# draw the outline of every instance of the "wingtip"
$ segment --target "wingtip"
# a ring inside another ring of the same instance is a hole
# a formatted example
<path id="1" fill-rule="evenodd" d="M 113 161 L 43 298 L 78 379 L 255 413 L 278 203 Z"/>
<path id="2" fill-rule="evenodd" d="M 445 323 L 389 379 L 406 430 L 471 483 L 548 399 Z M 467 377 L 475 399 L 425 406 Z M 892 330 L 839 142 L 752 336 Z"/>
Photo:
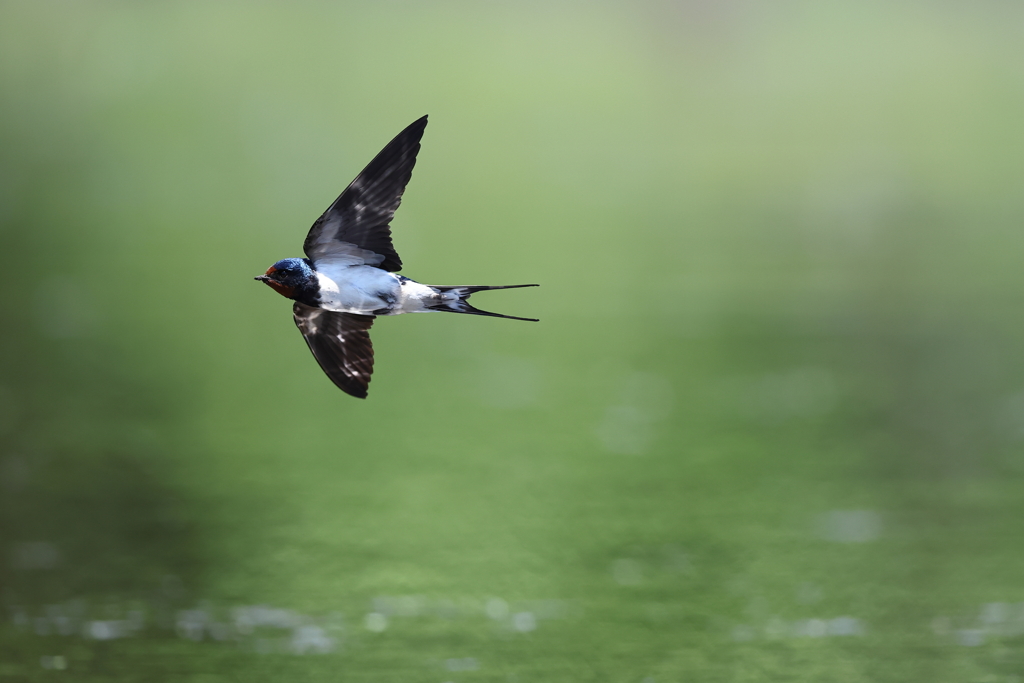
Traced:
<path id="1" fill-rule="evenodd" d="M 368 391 L 366 388 L 346 387 L 336 383 L 336 385 L 346 394 L 358 399 L 366 399 L 368 395 Z"/>
<path id="2" fill-rule="evenodd" d="M 404 136 L 407 137 L 411 135 L 418 139 L 423 133 L 427 125 L 428 119 L 427 115 L 424 115 L 411 123 L 395 138 L 396 140 Z"/>

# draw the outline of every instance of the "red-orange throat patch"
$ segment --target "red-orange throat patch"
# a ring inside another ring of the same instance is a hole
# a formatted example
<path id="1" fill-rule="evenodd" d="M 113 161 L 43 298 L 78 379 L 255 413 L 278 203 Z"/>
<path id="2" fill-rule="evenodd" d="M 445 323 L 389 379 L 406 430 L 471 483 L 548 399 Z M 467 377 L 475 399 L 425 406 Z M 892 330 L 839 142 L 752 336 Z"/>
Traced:
<path id="1" fill-rule="evenodd" d="M 286 298 L 292 298 L 295 293 L 295 288 L 291 287 L 272 279 L 269 279 L 265 281 L 267 285 Z"/>

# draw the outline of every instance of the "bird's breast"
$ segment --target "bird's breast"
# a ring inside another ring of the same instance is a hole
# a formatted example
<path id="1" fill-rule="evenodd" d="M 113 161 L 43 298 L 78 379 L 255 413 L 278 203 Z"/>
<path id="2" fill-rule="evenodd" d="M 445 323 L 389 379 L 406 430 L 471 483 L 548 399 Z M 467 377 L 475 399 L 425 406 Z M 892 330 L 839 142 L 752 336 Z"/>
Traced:
<path id="1" fill-rule="evenodd" d="M 364 314 L 376 314 L 383 310 L 389 310 L 397 300 L 400 287 L 399 279 L 389 272 L 369 266 L 349 266 L 343 267 L 327 268 L 323 271 L 316 271 L 319 284 L 320 307 L 328 310 Z"/>

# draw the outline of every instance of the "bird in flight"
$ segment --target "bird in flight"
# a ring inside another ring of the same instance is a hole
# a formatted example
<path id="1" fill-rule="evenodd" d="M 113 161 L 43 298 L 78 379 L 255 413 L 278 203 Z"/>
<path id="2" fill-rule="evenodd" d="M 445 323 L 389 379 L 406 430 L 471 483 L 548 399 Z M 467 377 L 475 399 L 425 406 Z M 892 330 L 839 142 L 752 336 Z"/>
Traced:
<path id="1" fill-rule="evenodd" d="M 366 398 L 375 360 L 369 332 L 376 316 L 418 312 L 452 312 L 533 321 L 537 320 L 482 311 L 467 303 L 471 294 L 485 290 L 528 287 L 539 285 L 475 286 L 429 286 L 397 274 L 403 264 L 393 245 L 389 226 L 411 175 L 427 120 L 425 115 L 400 132 L 369 164 L 314 223 L 302 244 L 306 258 L 288 258 L 276 262 L 262 275 L 255 277 L 283 296 L 293 300 L 293 319 L 323 371 L 342 391 L 359 398 Z"/>

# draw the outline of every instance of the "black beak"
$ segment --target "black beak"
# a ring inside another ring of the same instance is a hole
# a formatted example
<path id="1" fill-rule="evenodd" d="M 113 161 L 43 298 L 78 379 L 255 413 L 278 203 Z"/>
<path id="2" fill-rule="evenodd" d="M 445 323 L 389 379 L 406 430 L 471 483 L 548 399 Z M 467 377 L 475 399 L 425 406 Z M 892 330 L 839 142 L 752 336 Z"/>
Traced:
<path id="1" fill-rule="evenodd" d="M 254 277 L 254 280 L 261 281 L 266 281 L 270 279 L 267 275 L 262 275 Z"/>

